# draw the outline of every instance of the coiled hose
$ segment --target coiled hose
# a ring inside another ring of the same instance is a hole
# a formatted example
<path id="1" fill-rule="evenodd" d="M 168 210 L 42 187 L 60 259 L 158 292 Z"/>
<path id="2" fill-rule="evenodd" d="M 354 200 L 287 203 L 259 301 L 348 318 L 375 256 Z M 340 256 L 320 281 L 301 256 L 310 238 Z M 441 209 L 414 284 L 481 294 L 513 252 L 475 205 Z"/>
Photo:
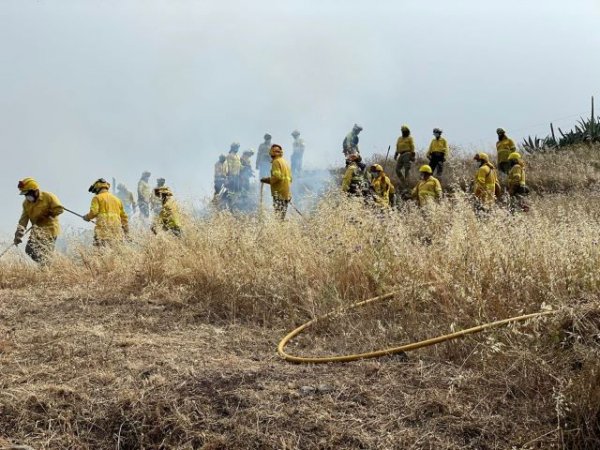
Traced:
<path id="1" fill-rule="evenodd" d="M 278 346 L 278 354 L 284 359 L 290 362 L 299 363 L 313 363 L 311 364 L 338 362 L 349 362 L 364 359 L 376 358 L 419 349 L 456 339 L 465 335 L 477 333 L 488 329 L 556 313 L 553 311 L 547 311 L 523 315 L 484 324 L 452 333 L 417 342 L 364 353 L 334 356 L 324 356 L 308 357 L 296 356 L 286 353 L 285 349 L 291 340 L 316 323 L 323 320 L 353 309 L 359 308 L 366 305 L 380 301 L 391 299 L 396 295 L 396 291 L 387 294 L 361 301 L 339 311 L 334 311 L 305 323 L 292 331 L 281 340 Z"/>

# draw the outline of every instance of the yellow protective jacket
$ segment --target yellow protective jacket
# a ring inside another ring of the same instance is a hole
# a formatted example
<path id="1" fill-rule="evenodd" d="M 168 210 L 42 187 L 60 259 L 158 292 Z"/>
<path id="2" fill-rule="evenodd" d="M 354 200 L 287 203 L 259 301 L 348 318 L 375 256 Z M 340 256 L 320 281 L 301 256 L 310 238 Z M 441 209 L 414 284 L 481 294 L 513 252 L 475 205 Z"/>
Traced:
<path id="1" fill-rule="evenodd" d="M 172 197 L 169 197 L 163 204 L 159 214 L 157 220 L 162 228 L 166 230 L 181 229 L 181 223 L 178 205 Z"/>
<path id="2" fill-rule="evenodd" d="M 484 204 L 489 204 L 494 203 L 496 199 L 495 190 L 496 190 L 497 176 L 495 167 L 490 163 L 484 163 L 478 170 L 475 177 L 474 195 Z"/>
<path id="3" fill-rule="evenodd" d="M 410 152 L 414 153 L 415 151 L 415 146 L 414 141 L 412 136 L 404 137 L 400 136 L 397 141 L 396 148 L 396 154 L 400 154 L 408 152 Z"/>
<path id="4" fill-rule="evenodd" d="M 142 179 L 138 182 L 138 202 L 150 203 L 152 195 L 152 190 L 148 182 L 147 182 Z"/>
<path id="5" fill-rule="evenodd" d="M 96 220 L 95 233 L 96 240 L 118 240 L 123 238 L 123 232 L 128 233 L 128 217 L 121 202 L 117 197 L 106 190 L 102 190 L 101 192 L 93 197 L 91 203 L 90 210 L 85 217 L 88 220 Z"/>
<path id="6" fill-rule="evenodd" d="M 347 166 L 342 182 L 342 192 L 349 192 L 353 183 L 356 187 L 360 187 L 360 184 L 363 182 L 364 178 L 361 170 L 358 166 L 356 162 L 352 162 Z"/>
<path id="7" fill-rule="evenodd" d="M 222 178 L 226 178 L 228 174 L 228 168 L 227 161 L 220 162 L 220 161 L 215 164 L 214 169 L 214 175 L 215 179 Z"/>
<path id="8" fill-rule="evenodd" d="M 525 174 L 524 165 L 521 161 L 512 167 L 508 175 L 508 190 L 511 195 L 517 192 L 519 187 L 524 187 L 526 184 L 526 178 Z"/>
<path id="9" fill-rule="evenodd" d="M 435 201 L 440 199 L 442 194 L 442 188 L 440 183 L 438 179 L 432 176 L 431 176 L 426 180 L 420 180 L 415 187 L 412 192 L 412 198 L 418 201 L 419 206 L 423 207 Z"/>
<path id="10" fill-rule="evenodd" d="M 375 202 L 380 205 L 387 207 L 390 205 L 390 194 L 395 193 L 395 189 L 389 178 L 386 174 L 382 172 L 379 176 L 371 181 L 371 186 L 373 191 L 375 195 Z"/>
<path id="11" fill-rule="evenodd" d="M 231 176 L 238 176 L 240 172 L 241 168 L 241 161 L 240 156 L 234 153 L 230 153 L 227 157 L 226 164 L 227 162 L 228 171 L 228 175 Z"/>
<path id="12" fill-rule="evenodd" d="M 432 153 L 440 153 L 444 155 L 444 157 L 448 157 L 449 151 L 448 144 L 445 138 L 441 137 L 438 139 L 434 138 L 431 142 L 426 156 L 430 157 Z"/>
<path id="13" fill-rule="evenodd" d="M 287 162 L 281 156 L 277 156 L 272 160 L 271 171 L 271 176 L 264 181 L 271 186 L 271 193 L 274 198 L 285 200 L 291 200 L 291 189 L 292 178 L 291 171 Z"/>
<path id="14" fill-rule="evenodd" d="M 497 157 L 498 163 L 504 162 L 508 160 L 509 155 L 517 150 L 514 141 L 507 137 L 502 140 L 497 141 L 496 145 L 497 153 Z"/>
<path id="15" fill-rule="evenodd" d="M 37 238 L 42 238 L 47 237 L 56 238 L 60 233 L 60 226 L 58 216 L 64 212 L 64 210 L 58 198 L 52 193 L 40 191 L 40 195 L 36 202 L 30 202 L 26 200 L 23 203 L 22 213 L 18 225 L 26 229 L 30 221 L 33 226 L 32 237 Z"/>

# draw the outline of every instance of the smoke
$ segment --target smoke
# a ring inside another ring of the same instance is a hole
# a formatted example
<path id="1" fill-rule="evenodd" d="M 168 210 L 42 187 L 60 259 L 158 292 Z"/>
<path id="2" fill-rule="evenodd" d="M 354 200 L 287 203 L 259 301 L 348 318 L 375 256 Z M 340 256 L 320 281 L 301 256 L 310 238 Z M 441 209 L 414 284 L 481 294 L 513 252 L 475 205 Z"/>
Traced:
<path id="1" fill-rule="evenodd" d="M 165 178 L 178 196 L 188 199 L 210 195 L 213 167 L 219 153 L 226 152 L 231 141 L 240 141 L 243 149 L 258 147 L 266 130 L 291 154 L 291 130 L 298 128 L 306 142 L 305 166 L 319 170 L 341 163 L 341 140 L 356 121 L 362 124 L 361 147 L 364 154 L 383 153 L 396 139 L 400 124 L 409 123 L 420 147 L 427 146 L 433 126 L 443 127 L 452 145 L 491 146 L 496 126 L 518 129 L 584 110 L 600 73 L 600 62 L 593 58 L 600 39 L 594 29 L 600 14 L 593 1 L 573 1 L 565 12 L 561 1 L 539 2 L 535 8 L 518 2 L 409 2 L 348 0 L 314 2 L 265 0 L 256 2 L 228 1 L 29 1 L 7 0 L 0 3 L 0 53 L 3 57 L 0 75 L 0 146 L 4 155 L 0 183 L 6 213 L 0 221 L 0 230 L 11 231 L 21 210 L 15 187 L 19 177 L 34 176 L 68 206 L 83 213 L 89 205 L 88 187 L 97 177 L 116 178 L 133 189 L 143 169 Z"/>

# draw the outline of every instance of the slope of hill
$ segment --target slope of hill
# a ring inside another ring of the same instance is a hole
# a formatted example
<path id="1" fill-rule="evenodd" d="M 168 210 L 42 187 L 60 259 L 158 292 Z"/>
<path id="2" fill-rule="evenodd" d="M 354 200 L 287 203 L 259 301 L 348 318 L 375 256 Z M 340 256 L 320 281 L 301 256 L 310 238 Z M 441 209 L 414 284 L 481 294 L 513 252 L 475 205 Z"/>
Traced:
<path id="1" fill-rule="evenodd" d="M 600 446 L 600 306 L 600 241 L 599 148 L 582 148 L 555 154 L 538 155 L 528 161 L 532 208 L 529 214 L 513 215 L 501 208 L 482 220 L 476 217 L 468 197 L 458 189 L 474 169 L 468 160 L 451 163 L 444 181 L 455 193 L 427 216 L 410 205 L 385 216 L 333 194 L 303 219 L 291 212 L 287 223 L 221 214 L 188 223 L 183 240 L 139 234 L 128 246 L 103 253 L 77 245 L 41 270 L 14 253 L 0 262 L 0 448 L 8 443 L 60 449 L 253 448 L 423 448 L 452 449 L 557 448 L 590 449 Z M 275 354 L 276 343 L 289 329 L 330 310 L 391 290 L 399 290 L 395 299 L 321 323 L 289 346 L 296 355 L 341 354 L 410 342 L 502 318 L 551 308 L 557 312 L 553 316 L 472 336 L 399 357 L 317 366 L 287 364 Z"/>

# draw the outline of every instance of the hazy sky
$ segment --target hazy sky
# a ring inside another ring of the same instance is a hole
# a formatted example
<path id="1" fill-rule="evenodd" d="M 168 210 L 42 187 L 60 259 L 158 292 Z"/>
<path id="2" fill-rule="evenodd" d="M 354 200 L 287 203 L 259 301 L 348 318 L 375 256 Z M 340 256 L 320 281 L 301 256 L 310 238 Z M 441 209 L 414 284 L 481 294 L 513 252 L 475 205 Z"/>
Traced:
<path id="1" fill-rule="evenodd" d="M 18 178 L 36 176 L 46 189 L 58 194 L 65 205 L 84 212 L 89 204 L 88 186 L 98 177 L 118 177 L 133 189 L 142 169 L 167 179 L 181 197 L 202 196 L 210 193 L 213 163 L 232 141 L 240 141 L 243 149 L 258 146 L 267 130 L 286 148 L 291 148 L 291 130 L 299 128 L 307 143 L 306 166 L 326 166 L 341 162 L 341 140 L 356 121 L 362 124 L 361 147 L 363 154 L 381 151 L 396 140 L 401 123 L 409 124 L 420 148 L 428 144 L 433 126 L 442 127 L 451 143 L 470 149 L 491 147 L 497 126 L 504 126 L 516 140 L 530 133 L 544 135 L 550 120 L 566 127 L 589 108 L 589 97 L 596 93 L 600 109 L 600 0 L 481 1 L 293 0 L 112 1 L 90 0 L 0 0 L 0 147 L 4 158 L 0 166 L 0 189 L 3 209 L 0 230 L 12 229 L 19 215 L 21 198 L 15 194 Z"/>

